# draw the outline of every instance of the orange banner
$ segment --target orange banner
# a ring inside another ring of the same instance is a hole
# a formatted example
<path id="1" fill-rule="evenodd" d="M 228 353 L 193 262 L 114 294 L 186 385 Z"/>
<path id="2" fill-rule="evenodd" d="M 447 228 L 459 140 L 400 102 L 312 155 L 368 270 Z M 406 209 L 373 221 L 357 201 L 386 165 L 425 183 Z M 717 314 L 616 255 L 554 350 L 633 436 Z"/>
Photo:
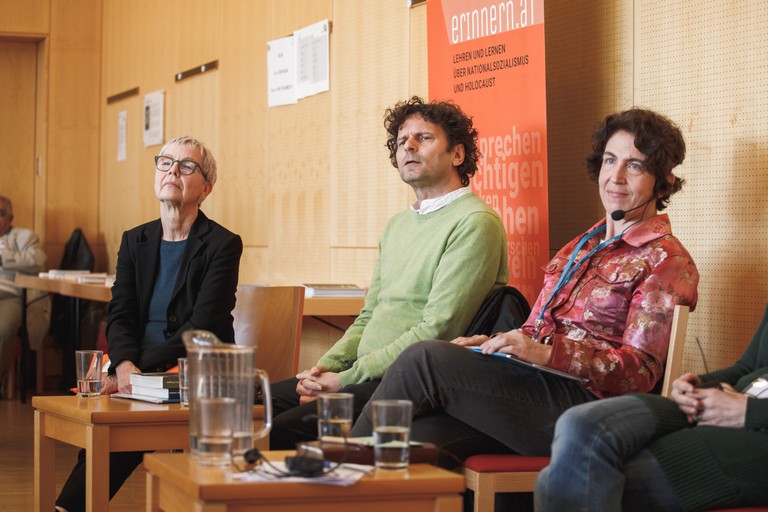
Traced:
<path id="1" fill-rule="evenodd" d="M 542 267 L 549 259 L 544 14 L 544 0 L 427 0 L 429 95 L 432 100 L 451 99 L 472 117 L 479 132 L 481 159 L 471 185 L 474 192 L 496 210 L 503 220 L 509 241 L 510 284 L 521 290 L 532 305 L 543 283 Z"/>

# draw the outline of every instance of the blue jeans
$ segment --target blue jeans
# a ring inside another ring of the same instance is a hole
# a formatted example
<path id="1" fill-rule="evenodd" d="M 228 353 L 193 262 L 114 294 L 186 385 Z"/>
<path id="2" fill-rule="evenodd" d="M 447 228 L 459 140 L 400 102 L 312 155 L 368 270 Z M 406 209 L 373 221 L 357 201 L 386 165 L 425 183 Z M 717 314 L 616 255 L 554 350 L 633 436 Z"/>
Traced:
<path id="1" fill-rule="evenodd" d="M 405 349 L 389 368 L 370 400 L 390 398 L 409 399 L 414 403 L 412 439 L 434 443 L 443 451 L 440 464 L 447 467 L 458 464 L 469 455 L 484 453 L 514 452 L 529 455 L 549 455 L 555 422 L 562 412 L 571 407 L 597 398 L 578 382 L 544 373 L 498 358 L 475 353 L 465 348 L 443 341 L 419 341 Z M 372 425 L 370 401 L 353 427 L 352 436 L 371 435 Z"/>
<path id="2" fill-rule="evenodd" d="M 675 511 L 680 510 L 679 501 L 658 462 L 646 447 L 656 434 L 655 420 L 651 410 L 638 397 L 626 396 L 596 401 L 570 409 L 561 416 L 556 425 L 551 464 L 540 473 L 537 479 L 534 496 L 536 512 L 557 511 Z"/>

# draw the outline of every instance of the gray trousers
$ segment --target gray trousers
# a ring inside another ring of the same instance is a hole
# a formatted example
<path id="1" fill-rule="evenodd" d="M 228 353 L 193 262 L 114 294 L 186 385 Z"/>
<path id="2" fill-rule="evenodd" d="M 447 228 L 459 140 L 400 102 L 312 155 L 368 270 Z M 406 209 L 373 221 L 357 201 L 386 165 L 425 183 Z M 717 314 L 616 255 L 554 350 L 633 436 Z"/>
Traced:
<path id="1" fill-rule="evenodd" d="M 469 455 L 484 453 L 518 453 L 528 455 L 549 455 L 556 419 L 571 406 L 595 400 L 595 396 L 577 382 L 537 371 L 499 358 L 474 353 L 467 349 L 444 341 L 433 340 L 419 342 L 407 348 L 390 367 L 371 399 L 409 399 L 414 403 L 412 439 L 435 443 L 441 450 L 441 465 L 447 467 L 456 466 Z M 372 435 L 371 406 L 369 401 L 352 430 L 352 436 Z"/>

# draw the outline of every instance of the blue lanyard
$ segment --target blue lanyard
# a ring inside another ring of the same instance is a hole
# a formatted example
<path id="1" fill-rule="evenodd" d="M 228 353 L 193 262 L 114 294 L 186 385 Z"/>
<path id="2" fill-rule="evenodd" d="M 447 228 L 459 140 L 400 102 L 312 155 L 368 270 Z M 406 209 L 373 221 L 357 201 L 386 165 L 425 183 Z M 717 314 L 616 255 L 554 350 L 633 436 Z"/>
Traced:
<path id="1" fill-rule="evenodd" d="M 584 262 L 589 260 L 596 252 L 615 241 L 621 238 L 621 234 L 617 235 L 610 239 L 602 242 L 592 249 L 582 258 L 574 264 L 574 261 L 577 255 L 587 241 L 596 235 L 606 230 L 606 225 L 603 225 L 585 234 L 577 245 L 564 269 L 558 282 L 555 286 L 550 297 L 541 310 L 537 320 L 537 324 L 541 322 L 547 309 L 554 298 L 568 282 L 573 276 L 573 275 Z"/>

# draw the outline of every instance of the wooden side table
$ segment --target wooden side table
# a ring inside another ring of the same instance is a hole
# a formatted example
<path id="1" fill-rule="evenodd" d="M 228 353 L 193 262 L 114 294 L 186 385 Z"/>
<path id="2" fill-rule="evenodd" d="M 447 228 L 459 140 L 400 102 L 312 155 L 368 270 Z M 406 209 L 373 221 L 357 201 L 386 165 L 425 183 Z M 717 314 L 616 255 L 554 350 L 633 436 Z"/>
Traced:
<path id="1" fill-rule="evenodd" d="M 55 498 L 55 441 L 60 441 L 86 449 L 86 511 L 91 512 L 101 512 L 109 510 L 109 452 L 187 449 L 189 444 L 188 424 L 189 411 L 176 404 L 162 405 L 102 396 L 96 399 L 81 398 L 77 396 L 37 396 L 32 398 L 32 404 L 35 409 L 34 488 L 34 511 L 47 512 L 53 509 Z M 254 406 L 254 418 L 262 418 L 263 406 Z"/>
<path id="2" fill-rule="evenodd" d="M 147 512 L 223 512 L 246 511 L 253 512 L 307 510 L 314 512 L 350 512 L 363 510 L 367 512 L 459 512 L 462 508 L 461 494 L 465 489 L 462 475 L 425 464 L 413 464 L 405 471 L 377 471 L 351 486 L 343 487 L 305 483 L 263 482 L 244 482 L 233 478 L 233 468 L 202 467 L 185 453 L 154 453 L 145 455 L 144 464 L 147 474 Z M 293 452 L 264 452 L 270 461 L 280 460 Z"/>

